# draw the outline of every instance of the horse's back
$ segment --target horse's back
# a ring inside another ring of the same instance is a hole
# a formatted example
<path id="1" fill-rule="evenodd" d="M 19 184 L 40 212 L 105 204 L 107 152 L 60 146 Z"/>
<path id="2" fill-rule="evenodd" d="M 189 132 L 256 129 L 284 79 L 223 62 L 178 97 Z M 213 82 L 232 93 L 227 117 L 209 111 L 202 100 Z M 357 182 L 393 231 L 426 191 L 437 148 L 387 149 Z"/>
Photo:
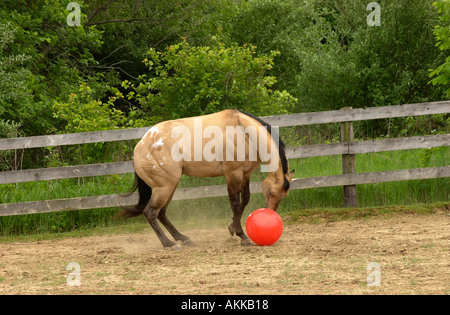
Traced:
<path id="1" fill-rule="evenodd" d="M 230 141 L 228 127 L 238 134 L 242 131 L 236 126 L 248 127 L 249 125 L 260 126 L 255 120 L 237 110 L 228 109 L 219 112 L 201 116 L 164 121 L 153 126 L 137 144 L 134 151 L 135 168 L 138 175 L 145 172 L 155 177 L 166 175 L 176 178 L 183 174 L 198 177 L 211 177 L 224 176 L 228 170 L 241 169 L 245 172 L 253 171 L 259 165 L 260 161 L 248 161 L 248 141 L 245 142 L 245 156 L 244 160 L 236 158 L 235 134 Z M 227 159 L 227 151 L 229 146 L 235 150 L 233 159 Z M 217 149 L 222 153 L 216 155 Z M 199 145 L 198 139 L 202 139 Z M 228 142 L 233 141 L 232 146 Z"/>

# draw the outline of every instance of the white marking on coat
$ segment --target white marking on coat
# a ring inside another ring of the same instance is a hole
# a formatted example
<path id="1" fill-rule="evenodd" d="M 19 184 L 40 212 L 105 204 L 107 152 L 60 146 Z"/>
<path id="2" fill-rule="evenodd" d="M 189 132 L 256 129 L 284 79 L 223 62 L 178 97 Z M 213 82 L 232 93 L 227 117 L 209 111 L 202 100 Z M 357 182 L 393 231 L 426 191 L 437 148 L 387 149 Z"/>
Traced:
<path id="1" fill-rule="evenodd" d="M 150 136 L 153 137 L 156 132 L 156 134 L 160 132 L 159 131 L 158 126 L 154 126 L 150 128 L 146 133 L 143 138 L 145 138 L 150 132 Z"/>
<path id="2" fill-rule="evenodd" d="M 152 147 L 156 149 L 162 147 L 164 144 L 163 140 L 166 138 L 162 137 L 158 140 L 158 141 L 154 143 Z"/>

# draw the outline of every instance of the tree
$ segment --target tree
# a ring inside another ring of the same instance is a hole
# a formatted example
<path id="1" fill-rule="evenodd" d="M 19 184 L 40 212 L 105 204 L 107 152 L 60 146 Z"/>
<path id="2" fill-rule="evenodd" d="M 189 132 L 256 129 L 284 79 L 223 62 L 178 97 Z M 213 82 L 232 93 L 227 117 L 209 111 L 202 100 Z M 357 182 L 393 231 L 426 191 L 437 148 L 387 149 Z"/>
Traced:
<path id="1" fill-rule="evenodd" d="M 97 63 L 92 54 L 102 46 L 101 33 L 94 27 L 72 27 L 67 25 L 67 16 L 69 12 L 65 9 L 70 0 L 58 0 L 54 1 L 38 0 L 27 1 L 23 0 L 15 1 L 8 0 L 0 2 L 0 75 L 0 106 L 0 119 L 9 120 L 21 125 L 21 129 L 28 135 L 38 135 L 53 132 L 59 127 L 52 117 L 52 109 L 53 103 L 56 98 L 67 100 L 71 92 L 78 89 L 81 82 L 88 81 L 99 97 L 103 97 L 108 87 L 105 78 L 112 82 L 113 76 L 99 76 L 96 72 L 94 67 Z M 82 10 L 81 20 L 85 21 L 86 17 Z M 84 1 L 78 1 L 81 5 Z"/>
<path id="2" fill-rule="evenodd" d="M 437 45 L 441 51 L 450 50 L 450 1 L 445 0 L 441 2 L 437 2 L 433 3 L 437 8 L 440 14 L 439 19 L 441 24 L 436 26 L 433 31 L 436 37 Z M 450 55 L 444 60 L 446 61 L 434 70 L 431 70 L 430 77 L 435 77 L 430 81 L 435 85 L 440 85 L 447 86 L 446 94 L 450 99 Z"/>
<path id="3" fill-rule="evenodd" d="M 307 84 L 314 78 L 318 79 L 317 72 L 322 73 L 322 84 L 311 92 L 312 100 L 320 104 L 330 104 L 332 109 L 338 109 L 345 106 L 362 107 L 381 106 L 438 100 L 442 98 L 442 90 L 430 89 L 428 83 L 428 69 L 438 63 L 444 56 L 434 48 L 432 29 L 437 17 L 432 7 L 431 0 L 418 0 L 378 1 L 381 8 L 381 26 L 368 26 L 366 19 L 370 11 L 365 10 L 367 4 L 358 0 L 342 1 L 319 0 L 325 6 L 320 18 L 326 23 L 325 42 L 322 47 L 316 50 L 308 50 L 307 58 L 313 59 L 316 63 L 307 62 L 308 66 L 299 76 L 299 86 Z"/>
<path id="4" fill-rule="evenodd" d="M 187 42 L 193 45 L 208 45 L 211 37 L 221 28 L 226 35 L 231 25 L 231 18 L 238 10 L 240 0 L 231 1 L 227 0 L 130 0 L 126 1 L 120 0 L 90 0 L 84 7 L 87 13 L 87 20 L 84 25 L 89 27 L 94 26 L 101 31 L 104 42 L 103 49 L 95 54 L 96 58 L 100 63 L 97 69 L 101 71 L 112 69 L 118 72 L 122 79 L 135 80 L 140 74 L 146 70 L 145 65 L 140 62 L 150 47 L 162 52 L 168 45 L 178 43 L 184 36 Z"/>
<path id="5" fill-rule="evenodd" d="M 301 52 L 304 39 L 307 34 L 306 30 L 312 24 L 312 18 L 311 9 L 304 1 L 286 0 L 282 1 L 274 0 L 254 0 L 243 3 L 240 7 L 235 17 L 230 16 L 231 22 L 230 41 L 238 43 L 240 45 L 248 44 L 254 45 L 258 48 L 257 53 L 262 54 L 270 54 L 271 51 L 277 50 L 282 52 L 275 57 L 275 62 L 272 71 L 273 75 L 277 76 L 278 82 L 274 85 L 277 88 L 295 92 L 296 84 L 296 77 L 302 68 L 302 61 L 303 57 Z"/>
<path id="6" fill-rule="evenodd" d="M 26 119 L 25 109 L 30 107 L 32 103 L 32 93 L 31 88 L 32 80 L 32 75 L 30 71 L 22 66 L 31 58 L 24 53 L 14 53 L 10 52 L 10 48 L 16 40 L 17 28 L 14 27 L 11 22 L 0 22 L 0 110 L 0 117 L 7 121 L 11 120 L 21 122 Z"/>
<path id="7" fill-rule="evenodd" d="M 275 77 L 266 74 L 273 66 L 273 59 L 279 52 L 273 52 L 269 55 L 256 56 L 256 47 L 251 45 L 241 46 L 234 44 L 228 47 L 215 38 L 211 46 L 192 46 L 185 41 L 168 47 L 165 51 L 161 52 L 151 49 L 144 60 L 149 72 L 140 76 L 139 84 L 133 84 L 128 81 L 123 81 L 123 86 L 132 90 L 128 93 L 128 98 L 137 100 L 151 122 L 206 114 L 229 108 L 234 108 L 249 111 L 256 115 L 264 115 L 285 113 L 291 109 L 296 100 L 288 92 L 270 89 L 276 81 Z"/>
<path id="8" fill-rule="evenodd" d="M 381 11 L 381 26 L 369 26 L 366 19 L 370 12 L 366 10 L 368 2 L 357 0 L 320 0 L 300 1 L 250 0 L 241 7 L 233 21 L 231 40 L 242 44 L 255 44 L 259 53 L 264 54 L 271 50 L 278 50 L 282 53 L 274 59 L 274 73 L 279 81 L 274 87 L 281 90 L 285 89 L 299 100 L 294 111 L 313 111 L 335 109 L 347 106 L 359 107 L 380 106 L 439 100 L 443 97 L 442 89 L 429 89 L 428 69 L 437 67 L 446 58 L 439 50 L 435 49 L 432 29 L 438 20 L 432 5 L 433 0 L 401 0 L 395 1 L 379 0 Z"/>

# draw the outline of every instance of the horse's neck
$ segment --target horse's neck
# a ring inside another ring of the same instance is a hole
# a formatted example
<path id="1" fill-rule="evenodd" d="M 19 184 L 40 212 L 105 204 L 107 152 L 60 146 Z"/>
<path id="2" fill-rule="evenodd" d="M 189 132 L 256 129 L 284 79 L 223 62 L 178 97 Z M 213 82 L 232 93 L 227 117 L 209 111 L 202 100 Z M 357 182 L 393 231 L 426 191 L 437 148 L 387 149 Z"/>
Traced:
<path id="1" fill-rule="evenodd" d="M 268 172 L 268 176 L 273 176 L 275 179 L 283 181 L 284 179 L 284 174 L 281 162 L 278 165 L 277 169 L 274 171 L 270 171 Z"/>
<path id="2" fill-rule="evenodd" d="M 260 128 L 258 132 L 258 156 L 263 163 L 266 164 L 266 172 L 270 173 L 276 177 L 283 178 L 283 170 L 282 163 L 279 150 L 279 145 L 278 141 L 275 141 L 271 134 L 263 125 L 263 128 Z M 270 158 L 269 163 L 267 163 L 267 158 Z M 274 161 L 271 160 L 274 159 Z"/>

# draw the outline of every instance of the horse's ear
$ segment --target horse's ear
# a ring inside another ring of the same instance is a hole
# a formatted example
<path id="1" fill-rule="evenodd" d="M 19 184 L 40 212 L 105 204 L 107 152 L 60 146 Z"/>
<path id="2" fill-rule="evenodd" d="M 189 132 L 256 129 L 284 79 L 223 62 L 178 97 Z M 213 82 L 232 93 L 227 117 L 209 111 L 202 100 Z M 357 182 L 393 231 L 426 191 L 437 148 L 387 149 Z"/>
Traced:
<path id="1" fill-rule="evenodd" d="M 288 178 L 289 176 L 289 180 L 290 182 L 293 178 L 293 176 L 295 172 L 295 170 L 291 170 L 289 173 Z"/>

